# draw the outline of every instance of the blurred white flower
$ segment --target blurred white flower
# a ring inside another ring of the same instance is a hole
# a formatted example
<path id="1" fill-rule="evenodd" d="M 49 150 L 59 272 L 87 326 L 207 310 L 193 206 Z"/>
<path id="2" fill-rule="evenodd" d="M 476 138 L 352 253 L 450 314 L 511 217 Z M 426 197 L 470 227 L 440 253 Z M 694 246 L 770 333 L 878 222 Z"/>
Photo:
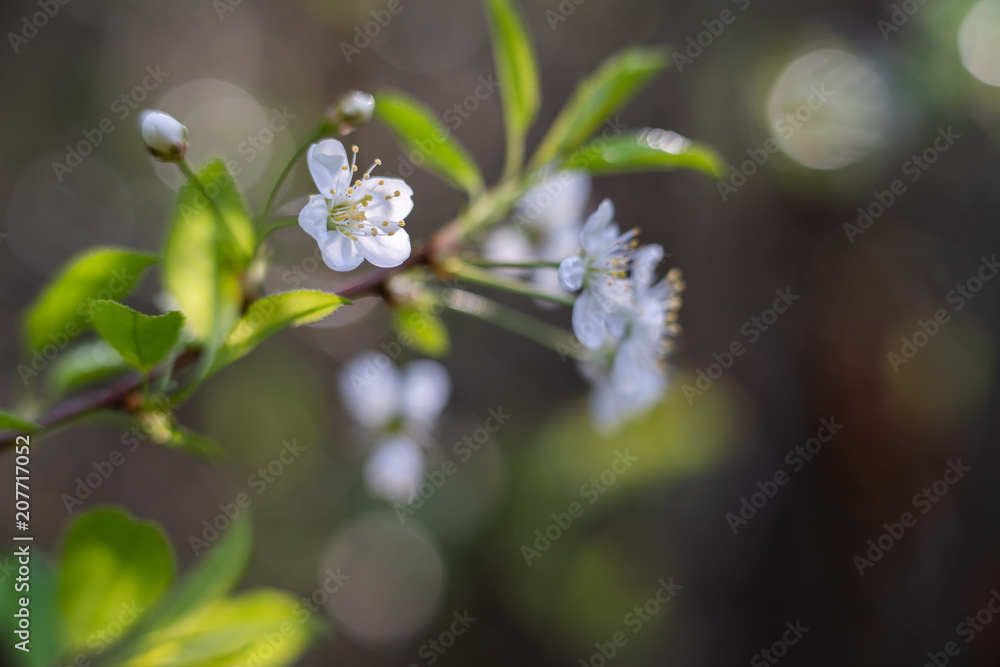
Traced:
<path id="1" fill-rule="evenodd" d="M 590 401 L 591 417 L 600 432 L 614 432 L 626 421 L 647 411 L 660 400 L 668 386 L 666 358 L 672 349 L 673 338 L 679 330 L 676 320 L 684 287 L 679 270 L 671 270 L 666 277 L 654 284 L 656 267 L 663 258 L 663 249 L 658 245 L 650 245 L 636 251 L 631 267 L 628 301 L 613 314 L 614 328 L 621 331 L 621 339 L 596 361 L 580 363 L 581 374 L 594 386 Z"/>
<path id="2" fill-rule="evenodd" d="M 156 110 L 144 110 L 139 117 L 140 132 L 147 147 L 154 157 L 164 161 L 172 161 L 182 159 L 187 152 L 187 128 L 170 115 Z"/>
<path id="3" fill-rule="evenodd" d="M 424 473 L 424 458 L 421 446 L 406 436 L 399 436 L 380 443 L 371 454 L 365 464 L 363 473 L 366 483 L 373 494 L 401 504 L 408 504 L 416 497 L 418 488 Z"/>
<path id="4" fill-rule="evenodd" d="M 425 359 L 413 361 L 400 370 L 384 355 L 369 351 L 358 355 L 345 366 L 339 378 L 340 392 L 344 406 L 357 423 L 367 430 L 376 445 L 365 466 L 365 479 L 373 493 L 396 502 L 406 503 L 413 499 L 424 472 L 424 457 L 421 443 L 428 443 L 430 432 L 447 404 L 451 394 L 451 381 L 447 370 L 436 362 Z"/>
<path id="5" fill-rule="evenodd" d="M 558 280 L 563 289 L 572 292 L 583 289 L 574 306 L 572 319 L 575 336 L 588 348 L 595 350 L 602 348 L 608 333 L 617 338 L 623 333 L 615 326 L 618 320 L 614 315 L 630 298 L 630 286 L 625 277 L 636 252 L 638 228 L 622 234 L 614 220 L 614 205 L 606 198 L 588 219 L 579 237 L 583 249 L 580 254 L 564 259 L 558 268 Z"/>
<path id="6" fill-rule="evenodd" d="M 413 209 L 412 190 L 403 180 L 392 178 L 371 178 L 371 171 L 382 162 L 378 160 L 356 180 L 358 147 L 352 147 L 353 155 L 349 161 L 344 146 L 338 140 L 326 139 L 310 147 L 307 158 L 309 169 L 320 195 L 312 197 L 299 214 L 299 224 L 319 245 L 324 262 L 332 269 L 339 271 L 353 270 L 366 259 L 377 267 L 396 267 L 408 258 L 411 251 L 410 240 L 404 228 L 405 218 Z"/>
<path id="7" fill-rule="evenodd" d="M 487 238 L 483 246 L 483 254 L 487 259 L 502 262 L 557 262 L 580 251 L 579 235 L 591 189 L 591 179 L 583 172 L 565 171 L 546 178 L 522 196 L 512 217 L 513 224 L 497 228 Z M 551 269 L 535 269 L 530 274 L 531 281 L 541 287 L 553 292 L 561 291 L 557 277 Z"/>

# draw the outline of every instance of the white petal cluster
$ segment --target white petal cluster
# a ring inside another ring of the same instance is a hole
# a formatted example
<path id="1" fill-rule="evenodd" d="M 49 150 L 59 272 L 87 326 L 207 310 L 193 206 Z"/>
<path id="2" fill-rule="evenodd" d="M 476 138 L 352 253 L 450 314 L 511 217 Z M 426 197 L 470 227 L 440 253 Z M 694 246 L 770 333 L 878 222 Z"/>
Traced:
<path id="1" fill-rule="evenodd" d="M 376 266 L 387 268 L 399 266 L 411 255 L 410 238 L 404 229 L 406 216 L 413 210 L 412 189 L 401 179 L 372 177 L 372 171 L 382 163 L 378 160 L 359 176 L 357 164 L 358 147 L 353 147 L 350 160 L 342 143 L 329 138 L 310 147 L 307 159 L 310 172 L 320 194 L 313 196 L 299 214 L 299 224 L 319 245 L 324 262 L 335 271 L 348 271 L 354 269 L 366 260 Z"/>
<path id="2" fill-rule="evenodd" d="M 679 271 L 673 269 L 662 280 L 656 281 L 656 270 L 664 255 L 662 247 L 653 244 L 639 249 L 636 228 L 622 234 L 614 220 L 614 206 L 606 199 L 588 220 L 581 234 L 582 252 L 564 260 L 559 266 L 559 281 L 569 291 L 582 290 L 573 309 L 573 331 L 584 346 L 597 352 L 591 360 L 580 364 L 581 373 L 594 386 L 590 404 L 592 419 L 601 431 L 614 431 L 629 419 L 645 412 L 660 400 L 668 385 L 666 358 L 672 348 L 672 339 L 679 330 L 676 319 L 684 286 Z"/>
<path id="3" fill-rule="evenodd" d="M 557 262 L 580 251 L 579 236 L 591 190 L 591 178 L 583 172 L 563 171 L 548 176 L 521 197 L 511 219 L 512 224 L 499 227 L 488 236 L 483 246 L 483 254 L 487 259 L 500 262 L 526 263 L 531 262 Z M 561 292 L 557 278 L 551 270 L 537 269 L 530 272 L 530 281 L 550 292 Z"/>
<path id="4" fill-rule="evenodd" d="M 425 465 L 424 445 L 428 440 L 428 433 L 435 425 L 451 396 L 451 379 L 442 365 L 430 360 L 416 360 L 399 369 L 383 355 L 367 351 L 352 359 L 344 368 L 339 378 L 340 392 L 344 406 L 357 423 L 367 431 L 375 444 L 364 468 L 364 478 L 372 493 L 396 503 L 406 504 L 414 499 L 423 477 Z"/>

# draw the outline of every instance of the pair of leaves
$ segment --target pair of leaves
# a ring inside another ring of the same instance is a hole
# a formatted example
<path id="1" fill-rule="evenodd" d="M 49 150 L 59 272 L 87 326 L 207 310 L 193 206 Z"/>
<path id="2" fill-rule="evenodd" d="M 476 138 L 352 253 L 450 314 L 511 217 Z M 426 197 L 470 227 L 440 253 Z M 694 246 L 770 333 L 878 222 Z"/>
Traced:
<path id="1" fill-rule="evenodd" d="M 604 61 L 598 69 L 580 83 L 541 142 L 531 162 L 532 171 L 549 164 L 582 169 L 598 175 L 669 169 L 691 169 L 717 176 L 722 172 L 721 162 L 712 150 L 686 141 L 682 149 L 649 143 L 650 132 L 621 134 L 583 146 L 604 123 L 638 94 L 652 78 L 669 65 L 666 49 L 638 47 L 623 50 Z M 539 79 L 535 51 L 523 17 L 511 0 L 486 0 L 509 143 L 520 148 L 527 133 L 537 116 L 540 104 Z M 483 180 L 475 162 L 427 107 L 398 92 L 386 92 L 379 95 L 376 114 L 393 132 L 414 157 L 421 156 L 423 166 L 451 184 L 473 194 L 481 189 Z"/>
<path id="2" fill-rule="evenodd" d="M 148 267 L 160 261 L 155 255 L 117 248 L 96 248 L 83 253 L 70 260 L 60 272 L 43 290 L 26 313 L 24 324 L 25 340 L 29 347 L 39 352 L 51 345 L 61 350 L 65 348 L 92 324 L 90 305 L 92 301 L 100 299 L 120 300 L 130 293 Z"/>
<path id="3" fill-rule="evenodd" d="M 239 581 L 252 551 L 252 532 L 248 517 L 237 518 L 173 589 L 175 555 L 161 529 L 153 523 L 142 522 L 117 509 L 101 509 L 84 514 L 69 528 L 58 572 L 36 556 L 33 561 L 31 622 L 36 633 L 31 654 L 13 650 L 12 657 L 23 667 L 54 663 L 61 655 L 75 661 L 79 655 L 98 653 L 111 664 L 135 667 L 171 664 L 225 667 L 253 663 L 266 667 L 288 665 L 299 656 L 315 633 L 316 623 L 308 612 L 289 594 L 268 590 L 253 591 L 236 597 L 226 597 Z M 17 604 L 12 588 L 1 599 L 5 611 Z M 275 635 L 283 640 L 277 650 L 270 651 Z"/>

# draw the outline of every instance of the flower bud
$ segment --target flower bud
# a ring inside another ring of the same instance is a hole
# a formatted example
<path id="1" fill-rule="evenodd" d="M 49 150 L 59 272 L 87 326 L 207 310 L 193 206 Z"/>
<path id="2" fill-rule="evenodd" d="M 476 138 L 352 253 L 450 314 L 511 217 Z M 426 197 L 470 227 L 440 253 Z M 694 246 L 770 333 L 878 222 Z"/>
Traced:
<path id="1" fill-rule="evenodd" d="M 343 96 L 340 100 L 327 111 L 326 120 L 328 127 L 340 135 L 346 135 L 354 131 L 369 121 L 374 113 L 375 101 L 372 95 L 359 91 L 351 91 Z"/>
<path id="2" fill-rule="evenodd" d="M 175 161 L 183 159 L 187 151 L 187 128 L 171 116 L 162 112 L 154 110 L 144 110 L 139 118 L 140 130 L 145 144 L 155 158 L 165 161 Z"/>

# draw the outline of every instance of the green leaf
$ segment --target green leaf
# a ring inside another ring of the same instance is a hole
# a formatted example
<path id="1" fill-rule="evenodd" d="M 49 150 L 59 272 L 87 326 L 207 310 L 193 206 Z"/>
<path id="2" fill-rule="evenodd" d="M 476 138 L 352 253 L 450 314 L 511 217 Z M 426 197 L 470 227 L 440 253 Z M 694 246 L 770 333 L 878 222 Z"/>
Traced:
<path id="1" fill-rule="evenodd" d="M 180 189 L 177 210 L 168 236 L 164 266 L 164 284 L 185 315 L 189 328 L 204 345 L 202 352 L 203 369 L 207 369 L 232 325 L 239 316 L 243 295 L 240 279 L 252 256 L 255 240 L 253 224 L 232 179 L 221 160 L 215 160 L 199 173 L 199 178 L 225 219 L 227 232 L 220 232 L 220 224 L 214 208 L 190 182 Z"/>
<path id="2" fill-rule="evenodd" d="M 16 667 L 49 667 L 56 664 L 63 647 L 63 633 L 58 606 L 58 573 L 53 563 L 34 550 L 31 555 L 30 604 L 30 632 L 29 653 L 14 648 L 14 644 L 22 641 L 15 633 L 17 621 L 13 614 L 20 609 L 19 599 L 26 593 L 15 590 L 13 578 L 9 578 L 0 589 L 0 628 L 3 632 L 5 653 Z M 19 567 L 18 556 L 8 552 L 3 559 L 3 569 L 10 573 L 7 577 L 12 577 Z"/>
<path id="3" fill-rule="evenodd" d="M 48 388 L 57 397 L 112 377 L 132 370 L 131 366 L 124 360 L 120 354 L 103 339 L 99 339 L 83 343 L 70 349 L 54 361 L 47 376 Z"/>
<path id="4" fill-rule="evenodd" d="M 483 181 L 480 171 L 465 149 L 452 137 L 451 133 L 426 106 L 399 92 L 384 91 L 376 96 L 375 116 L 394 133 L 402 145 L 412 154 L 421 156 L 424 160 L 422 166 L 454 186 L 472 194 L 482 189 Z"/>
<path id="5" fill-rule="evenodd" d="M 243 317 L 232 329 L 216 361 L 216 368 L 220 368 L 242 357 L 271 336 L 289 326 L 299 326 L 320 321 L 331 314 L 342 305 L 351 303 L 350 299 L 319 291 L 302 290 L 269 296 L 254 302 Z"/>
<path id="6" fill-rule="evenodd" d="M 521 141 L 537 115 L 540 102 L 539 79 L 535 54 L 531 38 L 522 16 L 511 0 L 487 0 L 487 6 L 492 36 L 494 57 L 498 72 L 508 134 Z"/>
<path id="7" fill-rule="evenodd" d="M 40 430 L 41 426 L 8 411 L 0 409 L 0 430 L 14 430 L 22 432 L 30 432 Z"/>
<path id="8" fill-rule="evenodd" d="M 724 174 L 724 163 L 717 153 L 709 147 L 695 143 L 675 133 L 657 129 L 647 128 L 639 132 L 624 134 L 609 140 L 597 139 L 575 152 L 563 165 L 563 169 L 583 169 L 595 175 L 608 175 L 633 172 L 681 169 L 699 171 L 718 178 Z"/>
<path id="9" fill-rule="evenodd" d="M 120 299 L 125 297 L 137 283 L 145 269 L 160 260 L 157 256 L 116 248 L 96 248 L 74 257 L 46 287 L 27 312 L 24 324 L 26 341 L 36 352 L 51 344 L 62 350 L 91 324 L 89 302 L 96 299 Z"/>
<path id="10" fill-rule="evenodd" d="M 92 303 L 95 329 L 129 364 L 145 372 L 149 371 L 165 358 L 177 343 L 184 318 L 180 312 L 174 311 L 158 316 L 146 315 L 114 301 L 99 300 Z"/>
<path id="11" fill-rule="evenodd" d="M 174 572 L 173 553 L 163 533 L 155 524 L 137 521 L 123 511 L 115 509 L 102 509 L 83 514 L 70 528 L 62 551 L 59 603 L 66 626 L 67 651 L 94 650 L 93 643 L 100 640 L 105 647 L 125 634 L 117 628 L 130 628 L 142 615 L 170 587 Z"/>
<path id="12" fill-rule="evenodd" d="M 439 317 L 426 308 L 410 306 L 400 306 L 393 311 L 394 326 L 398 333 L 400 342 L 409 347 L 423 354 L 433 357 L 440 357 L 446 354 L 450 348 L 450 336 L 447 328 Z"/>
<path id="13" fill-rule="evenodd" d="M 620 52 L 610 57 L 592 74 L 580 83 L 569 101 L 560 113 L 540 145 L 533 159 L 533 167 L 538 168 L 580 147 L 600 126 L 638 94 L 653 77 L 669 65 L 668 54 L 661 48 L 635 47 Z"/>
<path id="14" fill-rule="evenodd" d="M 197 608 L 162 630 L 148 634 L 136 655 L 121 663 L 122 667 L 163 667 L 167 665 L 190 667 L 241 667 L 252 664 L 258 667 L 283 667 L 294 663 L 318 633 L 318 623 L 300 602 L 287 593 L 267 589 L 248 592 L 235 598 L 220 600 Z"/>

